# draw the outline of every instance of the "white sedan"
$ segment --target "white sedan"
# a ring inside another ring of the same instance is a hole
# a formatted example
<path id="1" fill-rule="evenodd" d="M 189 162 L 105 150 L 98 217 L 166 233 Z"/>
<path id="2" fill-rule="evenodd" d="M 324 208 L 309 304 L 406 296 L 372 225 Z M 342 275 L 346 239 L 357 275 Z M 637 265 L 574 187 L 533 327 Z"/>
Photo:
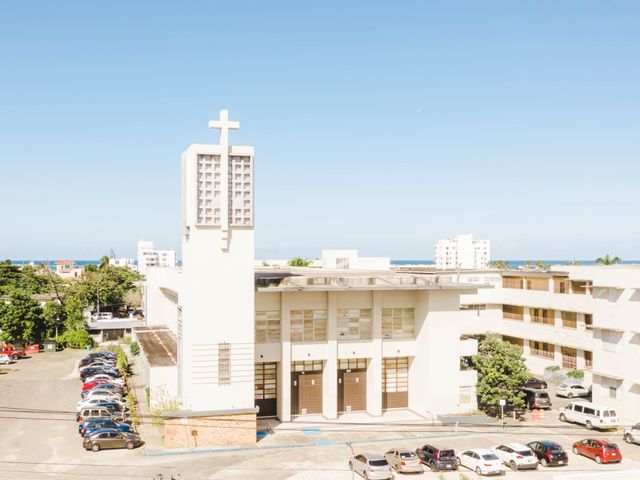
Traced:
<path id="1" fill-rule="evenodd" d="M 491 451 L 496 454 L 505 465 L 515 471 L 523 469 L 537 469 L 538 465 L 538 461 L 532 450 L 528 446 L 517 443 L 507 443 L 492 448 Z"/>
<path id="2" fill-rule="evenodd" d="M 458 464 L 474 471 L 479 475 L 502 475 L 506 473 L 505 467 L 499 457 L 494 453 L 486 449 L 473 449 L 460 453 L 458 456 Z"/>
<path id="3" fill-rule="evenodd" d="M 0 364 L 3 364 L 8 365 L 12 363 L 12 360 L 10 356 L 6 354 L 0 354 Z"/>
<path id="4" fill-rule="evenodd" d="M 86 383 L 91 383 L 96 380 L 104 380 L 110 383 L 122 385 L 124 384 L 124 380 L 121 378 L 115 378 L 110 375 L 106 374 L 97 374 L 90 377 L 88 377 L 83 381 Z"/>
<path id="5" fill-rule="evenodd" d="M 563 383 L 557 387 L 555 391 L 556 396 L 571 398 L 576 397 L 589 397 L 589 389 L 582 385 L 576 384 L 569 384 Z"/>
<path id="6" fill-rule="evenodd" d="M 108 402 L 117 404 L 119 409 L 122 409 L 126 407 L 126 404 L 114 397 L 113 398 L 109 398 L 105 396 L 98 396 L 87 399 L 81 400 L 77 403 L 77 410 L 78 412 L 85 408 L 94 406 L 100 403 L 104 402 Z"/>

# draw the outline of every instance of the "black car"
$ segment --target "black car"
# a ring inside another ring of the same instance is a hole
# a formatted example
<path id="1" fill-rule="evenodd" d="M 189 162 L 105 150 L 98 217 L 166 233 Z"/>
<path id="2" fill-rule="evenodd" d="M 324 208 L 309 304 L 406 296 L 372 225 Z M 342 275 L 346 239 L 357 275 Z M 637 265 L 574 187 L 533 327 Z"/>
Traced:
<path id="1" fill-rule="evenodd" d="M 458 465 L 455 453 L 453 449 L 444 449 L 434 446 L 426 444 L 423 447 L 416 449 L 416 453 L 420 459 L 422 463 L 426 465 L 434 471 L 443 471 L 456 470 L 458 469 Z"/>
<path id="2" fill-rule="evenodd" d="M 549 409 L 551 408 L 552 404 L 551 400 L 547 392 L 539 390 L 527 388 L 523 388 L 522 390 L 525 394 L 525 400 L 526 404 L 529 409 L 538 409 L 542 408 Z"/>
<path id="3" fill-rule="evenodd" d="M 86 368 L 80 372 L 80 378 L 84 381 L 88 377 L 92 376 L 99 373 L 103 373 L 111 376 L 115 378 L 120 376 L 119 372 L 115 369 L 111 367 L 107 366 L 97 366 L 95 367 L 90 367 Z"/>
<path id="4" fill-rule="evenodd" d="M 560 445 L 554 442 L 545 440 L 541 441 L 535 441 L 528 443 L 528 445 L 536 456 L 539 462 L 545 467 L 550 466 L 568 465 L 568 455 Z"/>
<path id="5" fill-rule="evenodd" d="M 113 428 L 117 429 L 121 431 L 130 431 L 131 427 L 129 424 L 121 422 L 116 419 L 110 418 L 104 418 L 90 418 L 85 421 L 78 424 L 79 434 L 83 436 L 87 436 L 87 434 L 99 428 Z"/>
<path id="6" fill-rule="evenodd" d="M 548 385 L 547 382 L 541 379 L 535 378 L 531 378 L 533 379 L 528 380 L 524 385 L 525 388 L 538 389 L 547 389 Z"/>

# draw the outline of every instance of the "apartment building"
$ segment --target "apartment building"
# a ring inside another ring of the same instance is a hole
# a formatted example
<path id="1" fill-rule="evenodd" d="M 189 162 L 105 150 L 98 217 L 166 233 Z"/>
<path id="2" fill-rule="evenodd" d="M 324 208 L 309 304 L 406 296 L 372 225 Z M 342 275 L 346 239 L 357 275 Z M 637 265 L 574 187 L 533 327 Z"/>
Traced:
<path id="1" fill-rule="evenodd" d="M 176 250 L 163 250 L 154 248 L 154 243 L 151 241 L 139 240 L 137 246 L 137 266 L 139 274 L 146 275 L 148 267 L 174 267 L 177 263 Z"/>
<path id="2" fill-rule="evenodd" d="M 471 234 L 464 235 L 458 235 L 453 239 L 444 239 L 437 242 L 435 248 L 435 264 L 437 269 L 442 270 L 471 269 L 484 269 L 489 266 L 490 258 L 490 240 L 474 240 Z"/>
<path id="3" fill-rule="evenodd" d="M 565 371 L 580 370 L 584 373 L 584 384 L 593 384 L 593 401 L 617 408 L 622 416 L 631 421 L 636 421 L 640 407 L 640 376 L 636 365 L 640 357 L 640 266 L 555 266 L 546 272 L 516 271 L 490 272 L 470 272 L 460 276 L 460 280 L 492 284 L 495 288 L 478 290 L 477 294 L 461 298 L 468 317 L 467 333 L 496 332 L 504 339 L 521 347 L 528 366 L 535 374 L 543 375 L 546 367 L 557 366 Z"/>

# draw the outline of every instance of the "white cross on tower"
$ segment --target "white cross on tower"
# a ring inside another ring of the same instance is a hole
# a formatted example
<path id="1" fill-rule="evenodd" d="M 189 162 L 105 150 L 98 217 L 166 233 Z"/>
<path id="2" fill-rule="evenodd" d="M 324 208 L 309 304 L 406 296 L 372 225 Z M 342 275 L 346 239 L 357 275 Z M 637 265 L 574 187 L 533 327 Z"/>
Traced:
<path id="1" fill-rule="evenodd" d="M 220 112 L 220 120 L 213 120 L 209 121 L 209 128 L 216 129 L 220 129 L 220 145 L 223 150 L 228 149 L 228 130 L 238 130 L 240 127 L 239 122 L 235 121 L 228 121 L 228 110 L 223 108 Z"/>
<path id="2" fill-rule="evenodd" d="M 221 240 L 221 248 L 227 251 L 229 244 L 229 155 L 228 130 L 239 130 L 239 121 L 228 121 L 228 110 L 220 109 L 220 120 L 213 120 L 209 122 L 209 128 L 220 129 L 220 150 L 221 182 L 220 212 Z"/>

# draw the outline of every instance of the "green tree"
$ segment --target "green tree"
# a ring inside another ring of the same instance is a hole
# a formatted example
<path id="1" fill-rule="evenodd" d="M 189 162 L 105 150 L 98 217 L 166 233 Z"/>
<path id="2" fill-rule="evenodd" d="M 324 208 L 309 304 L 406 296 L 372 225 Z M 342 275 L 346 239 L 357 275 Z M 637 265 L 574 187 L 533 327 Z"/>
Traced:
<path id="1" fill-rule="evenodd" d="M 520 389 L 531 376 L 527 369 L 519 347 L 510 343 L 501 340 L 493 336 L 488 336 L 479 342 L 478 354 L 472 357 L 471 363 L 478 373 L 478 378 L 476 390 L 480 404 L 487 405 L 497 405 L 500 399 L 505 399 L 508 405 L 520 408 L 525 407 L 524 394 Z"/>
<path id="2" fill-rule="evenodd" d="M 489 263 L 489 267 L 504 270 L 509 268 L 509 262 L 507 261 L 492 261 Z"/>
<path id="3" fill-rule="evenodd" d="M 66 312 L 63 306 L 57 301 L 49 301 L 44 305 L 43 312 L 43 316 L 46 327 L 45 337 L 50 338 L 59 334 L 62 333 L 64 324 L 66 317 Z"/>
<path id="4" fill-rule="evenodd" d="M 596 264 L 601 265 L 606 265 L 619 264 L 622 262 L 621 258 L 617 256 L 611 258 L 609 254 L 607 254 L 603 257 L 600 257 L 595 260 Z"/>
<path id="5" fill-rule="evenodd" d="M 312 263 L 312 260 L 303 258 L 301 257 L 294 257 L 287 262 L 289 266 L 307 267 L 308 266 Z"/>
<path id="6" fill-rule="evenodd" d="M 87 330 L 83 328 L 78 329 L 69 330 L 55 338 L 56 340 L 62 347 L 75 348 L 80 349 L 93 344 L 93 340 Z"/>
<path id="7" fill-rule="evenodd" d="M 32 299 L 30 294 L 24 291 L 16 290 L 12 295 L 9 303 L 4 305 L 0 313 L 0 330 L 2 330 L 1 339 L 7 342 L 26 343 L 40 343 L 46 332 L 46 327 L 41 308 L 37 302 Z"/>

